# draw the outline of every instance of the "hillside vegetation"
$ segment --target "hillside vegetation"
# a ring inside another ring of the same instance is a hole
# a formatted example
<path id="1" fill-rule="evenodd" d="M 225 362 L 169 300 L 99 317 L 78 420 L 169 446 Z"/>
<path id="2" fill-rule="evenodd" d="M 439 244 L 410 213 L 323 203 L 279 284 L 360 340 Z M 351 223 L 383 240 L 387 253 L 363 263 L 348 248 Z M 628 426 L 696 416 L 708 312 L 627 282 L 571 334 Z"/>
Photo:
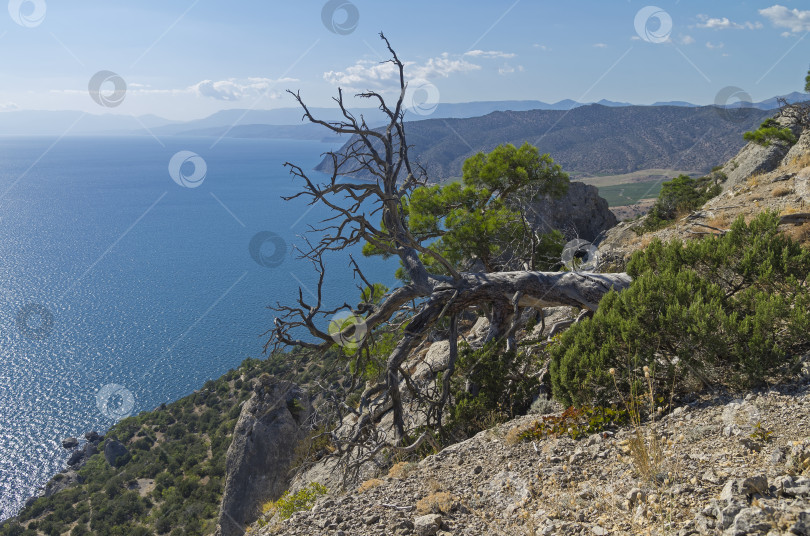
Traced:
<path id="1" fill-rule="evenodd" d="M 289 377 L 304 384 L 310 380 L 325 380 L 334 375 L 334 354 L 330 353 L 317 363 L 300 363 L 293 355 L 275 356 L 265 360 L 249 359 L 217 380 L 208 381 L 200 390 L 177 401 L 120 421 L 108 431 L 96 454 L 78 472 L 80 482 L 46 497 L 40 497 L 20 512 L 16 518 L 0 526 L 0 536 L 62 535 L 139 536 L 166 534 L 173 536 L 210 534 L 214 532 L 224 485 L 226 455 L 242 405 L 253 395 L 257 378 L 264 374 Z M 111 466 L 104 457 L 105 443 L 112 440 L 123 442 L 129 452 Z M 61 472 L 51 481 L 57 483 L 67 476 Z"/>

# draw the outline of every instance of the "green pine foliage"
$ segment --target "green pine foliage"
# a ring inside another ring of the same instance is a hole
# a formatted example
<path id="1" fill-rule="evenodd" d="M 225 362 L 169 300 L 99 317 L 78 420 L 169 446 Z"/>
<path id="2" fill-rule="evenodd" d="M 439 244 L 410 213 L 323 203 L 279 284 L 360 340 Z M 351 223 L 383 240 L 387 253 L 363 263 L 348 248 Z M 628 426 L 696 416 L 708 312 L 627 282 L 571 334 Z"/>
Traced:
<path id="1" fill-rule="evenodd" d="M 469 437 L 482 430 L 526 412 L 534 399 L 539 385 L 539 379 L 528 372 L 532 365 L 532 358 L 524 351 L 505 351 L 503 342 L 491 341 L 478 350 L 465 345 L 460 348 L 456 371 L 451 386 L 453 404 L 451 408 L 448 429 L 457 439 Z"/>
<path id="2" fill-rule="evenodd" d="M 805 93 L 810 93 L 810 70 L 808 70 L 808 73 L 806 77 L 805 76 L 805 81 L 806 83 L 804 89 Z"/>
<path id="3" fill-rule="evenodd" d="M 726 179 L 725 175 L 716 171 L 709 175 L 695 179 L 685 175 L 681 175 L 669 181 L 663 183 L 659 196 L 648 214 L 644 224 L 639 230 L 640 233 L 657 230 L 674 220 L 680 215 L 695 210 L 720 193 L 721 189 L 720 183 Z"/>
<path id="4" fill-rule="evenodd" d="M 563 195 L 567 190 L 569 178 L 548 154 L 540 155 L 538 149 L 526 143 L 518 148 L 511 144 L 501 145 L 488 154 L 479 153 L 467 159 L 464 164 L 462 181 L 445 185 L 424 186 L 415 189 L 401 211 L 408 220 L 410 232 L 421 241 L 429 243 L 428 247 L 440 254 L 458 270 L 472 259 L 480 260 L 487 272 L 505 269 L 513 258 L 528 259 L 534 252 L 536 266 L 544 267 L 558 261 L 564 242 L 561 232 L 548 233 L 533 247 L 527 239 L 531 234 L 526 232 L 526 225 L 520 213 L 519 205 L 537 195 Z M 448 271 L 430 255 L 422 255 L 423 261 L 431 272 L 444 274 Z M 366 244 L 362 252 L 366 255 L 389 255 L 373 244 Z M 402 279 L 406 275 L 400 270 L 397 275 Z"/>
<path id="5" fill-rule="evenodd" d="M 767 211 L 747 225 L 742 218 L 736 220 L 727 234 L 684 243 L 677 240 L 665 244 L 656 239 L 645 250 L 636 252 L 628 265 L 628 272 L 634 279 L 632 286 L 620 293 L 611 292 L 603 298 L 593 318 L 584 320 L 563 334 L 558 344 L 552 346 L 550 372 L 555 397 L 566 405 L 605 404 L 616 401 L 617 395 L 631 396 L 645 366 L 650 367 L 655 393 L 676 394 L 707 385 L 738 388 L 761 384 L 789 374 L 795 362 L 792 351 L 806 339 L 810 324 L 810 291 L 808 287 L 810 252 L 778 231 L 778 215 Z"/>
<path id="6" fill-rule="evenodd" d="M 797 140 L 791 129 L 787 127 L 781 128 L 775 119 L 769 118 L 763 122 L 757 130 L 753 131 L 745 132 L 743 136 L 746 141 L 752 142 L 767 147 L 776 142 L 782 142 L 791 145 L 795 144 Z"/>

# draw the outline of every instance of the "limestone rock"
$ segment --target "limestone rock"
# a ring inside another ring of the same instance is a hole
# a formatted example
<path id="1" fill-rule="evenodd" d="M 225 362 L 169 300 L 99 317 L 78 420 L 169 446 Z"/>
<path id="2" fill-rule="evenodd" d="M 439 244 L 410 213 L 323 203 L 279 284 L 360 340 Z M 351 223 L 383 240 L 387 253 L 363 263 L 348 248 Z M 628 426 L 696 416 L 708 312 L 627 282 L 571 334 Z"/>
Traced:
<path id="1" fill-rule="evenodd" d="M 309 396 L 293 383 L 278 381 L 267 382 L 257 382 L 256 391 L 243 407 L 235 427 L 233 439 L 226 456 L 226 478 L 216 536 L 242 536 L 248 524 L 256 520 L 260 514 L 262 505 L 281 496 L 289 484 L 288 469 L 293 460 L 296 445 L 306 434 L 301 424 L 307 420 L 311 412 Z"/>
<path id="2" fill-rule="evenodd" d="M 429 514 L 415 518 L 414 523 L 414 531 L 417 536 L 435 536 L 440 528 L 441 526 L 441 516 L 437 514 Z"/>
<path id="3" fill-rule="evenodd" d="M 753 175 L 772 171 L 778 167 L 792 150 L 794 156 L 803 153 L 802 149 L 809 140 L 805 140 L 801 146 L 797 148 L 798 143 L 791 147 L 782 142 L 775 142 L 766 147 L 752 142 L 743 147 L 738 154 L 724 165 L 721 171 L 726 174 L 727 179 L 722 186 L 724 192 L 729 191 L 734 187 L 743 184 Z M 777 122 L 782 126 L 792 128 L 794 133 L 798 135 L 800 131 L 799 127 L 786 118 L 776 117 Z"/>
<path id="4" fill-rule="evenodd" d="M 418 364 L 416 369 L 412 376 L 414 380 L 422 381 L 434 379 L 437 372 L 441 371 L 446 369 L 449 363 L 450 347 L 449 341 L 444 340 L 435 342 L 430 346 L 423 360 Z"/>
<path id="5" fill-rule="evenodd" d="M 794 160 L 810 152 L 810 130 L 806 130 L 799 138 L 798 142 L 792 146 L 786 155 L 785 154 L 784 162 L 789 164 Z"/>
<path id="6" fill-rule="evenodd" d="M 527 216 L 534 228 L 541 232 L 549 232 L 554 229 L 560 229 L 567 238 L 579 238 L 593 242 L 604 231 L 611 228 L 617 224 L 617 219 L 608 207 L 607 201 L 598 195 L 598 188 L 581 182 L 571 181 L 567 193 L 563 196 L 557 199 L 547 196 L 538 198 L 530 204 L 527 210 Z"/>
<path id="7" fill-rule="evenodd" d="M 122 443 L 113 439 L 108 439 L 104 448 L 104 455 L 106 460 L 111 466 L 116 467 L 122 464 L 121 458 L 125 457 L 128 453 L 128 451 Z"/>
<path id="8" fill-rule="evenodd" d="M 722 185 L 723 191 L 727 191 L 735 186 L 743 184 L 753 175 L 772 171 L 777 168 L 789 150 L 784 145 L 775 143 L 767 147 L 750 142 L 733 158 L 723 166 L 721 170 L 728 178 Z"/>

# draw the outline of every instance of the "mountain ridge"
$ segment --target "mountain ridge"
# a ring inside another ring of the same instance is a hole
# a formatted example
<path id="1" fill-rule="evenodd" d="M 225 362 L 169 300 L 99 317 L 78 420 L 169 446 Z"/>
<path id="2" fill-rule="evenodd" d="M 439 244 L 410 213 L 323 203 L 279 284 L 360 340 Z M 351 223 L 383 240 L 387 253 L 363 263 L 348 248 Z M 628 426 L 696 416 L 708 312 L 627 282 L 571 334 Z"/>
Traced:
<path id="1" fill-rule="evenodd" d="M 673 106 L 608 106 L 594 104 L 569 110 L 535 110 L 523 112 L 494 112 L 485 116 L 465 119 L 436 119 L 407 123 L 411 157 L 425 165 L 430 181 L 441 181 L 460 176 L 463 160 L 480 151 L 489 151 L 501 143 L 521 144 L 527 142 L 538 147 L 541 153 L 549 153 L 565 171 L 576 174 L 623 174 L 645 169 L 688 169 L 703 173 L 732 157 L 745 143 L 741 134 L 757 127 L 760 122 L 771 115 L 771 111 L 750 108 L 732 117 L 721 108 L 710 106 L 692 108 Z M 315 169 L 326 172 L 330 171 L 330 162 L 325 158 Z"/>
<path id="2" fill-rule="evenodd" d="M 57 111 L 47 110 L 13 110 L 0 113 L 0 136 L 26 135 L 91 135 L 95 134 L 172 136 L 177 135 L 200 135 L 191 132 L 217 128 L 231 137 L 239 137 L 240 131 L 230 127 L 262 124 L 291 126 L 302 124 L 303 116 L 302 110 L 296 106 L 266 110 L 242 109 L 221 110 L 206 117 L 187 121 L 172 120 L 149 114 L 137 116 L 120 114 L 95 114 L 74 110 Z M 534 100 L 478 101 L 459 103 L 439 103 L 429 116 L 408 110 L 407 121 L 417 121 L 436 119 L 467 118 L 482 116 L 496 111 L 571 110 L 595 103 L 581 103 L 568 98 L 552 103 Z M 657 102 L 650 105 L 611 101 L 602 98 L 597 104 L 610 107 L 671 105 L 691 108 L 702 106 L 684 101 Z M 362 114 L 371 125 L 376 126 L 383 123 L 384 118 L 377 108 L 352 108 L 352 112 L 358 115 Z M 343 118 L 334 108 L 314 107 L 310 109 L 315 116 L 330 121 Z M 766 110 L 778 108 L 777 96 L 760 102 L 748 103 L 748 107 Z M 781 96 L 791 102 L 810 99 L 810 94 L 795 92 Z"/>

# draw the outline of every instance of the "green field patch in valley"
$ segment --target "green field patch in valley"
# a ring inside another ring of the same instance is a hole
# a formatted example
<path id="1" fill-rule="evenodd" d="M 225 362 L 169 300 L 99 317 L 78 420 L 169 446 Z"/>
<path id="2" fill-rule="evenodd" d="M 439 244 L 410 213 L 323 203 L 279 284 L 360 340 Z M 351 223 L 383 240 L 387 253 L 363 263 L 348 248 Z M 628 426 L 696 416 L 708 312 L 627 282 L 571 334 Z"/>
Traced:
<path id="1" fill-rule="evenodd" d="M 599 195 L 607 200 L 609 206 L 611 207 L 632 205 L 643 199 L 656 198 L 661 190 L 663 180 L 622 184 L 599 187 Z"/>

